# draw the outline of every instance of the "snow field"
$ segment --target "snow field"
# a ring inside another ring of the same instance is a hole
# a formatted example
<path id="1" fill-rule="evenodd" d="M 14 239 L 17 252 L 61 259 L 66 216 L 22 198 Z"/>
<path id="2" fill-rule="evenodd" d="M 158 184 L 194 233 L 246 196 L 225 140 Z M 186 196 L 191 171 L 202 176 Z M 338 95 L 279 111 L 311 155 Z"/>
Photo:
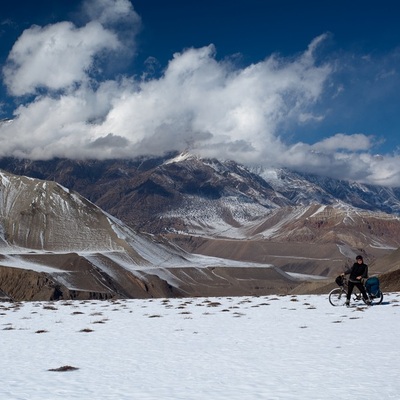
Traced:
<path id="1" fill-rule="evenodd" d="M 361 393 L 363 399 L 397 399 L 400 392 L 400 355 L 398 345 L 400 293 L 385 294 L 383 305 L 368 307 L 332 307 L 325 295 L 131 300 L 0 303 L 0 336 L 2 348 L 2 360 L 0 398 L 9 400 L 82 399 L 94 398 L 123 400 L 139 399 L 259 399 L 356 399 Z M 49 371 L 65 366 L 78 369 L 65 371 Z"/>

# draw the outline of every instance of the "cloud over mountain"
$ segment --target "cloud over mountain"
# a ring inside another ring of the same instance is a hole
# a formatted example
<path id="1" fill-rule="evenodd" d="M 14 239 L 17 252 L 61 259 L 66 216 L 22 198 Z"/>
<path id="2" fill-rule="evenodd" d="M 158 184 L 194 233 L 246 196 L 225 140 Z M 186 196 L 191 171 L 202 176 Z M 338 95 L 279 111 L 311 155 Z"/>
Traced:
<path id="1" fill-rule="evenodd" d="M 232 159 L 246 164 L 253 163 L 282 166 L 383 185 L 400 185 L 400 162 L 397 154 L 378 158 L 372 155 L 375 138 L 363 133 L 350 134 L 333 132 L 321 141 L 300 140 L 295 133 L 298 126 L 305 126 L 324 120 L 330 110 L 320 108 L 321 100 L 337 94 L 343 89 L 332 80 L 338 70 L 337 60 L 318 55 L 331 35 L 325 33 L 314 39 L 304 51 L 289 58 L 273 54 L 256 63 L 241 67 L 234 59 L 218 59 L 216 47 L 212 44 L 197 48 L 188 48 L 174 54 L 165 69 L 158 74 L 110 73 L 114 67 L 118 71 L 118 62 L 135 55 L 137 35 L 143 23 L 129 0 L 92 0 L 83 3 L 85 21 L 80 24 L 64 21 L 41 27 L 33 26 L 23 32 L 11 50 L 3 70 L 3 79 L 9 93 L 19 105 L 15 108 L 12 122 L 0 125 L 0 155 L 41 159 L 56 157 L 83 158 L 127 158 L 144 154 L 162 154 L 167 151 L 188 149 L 201 155 Z"/>

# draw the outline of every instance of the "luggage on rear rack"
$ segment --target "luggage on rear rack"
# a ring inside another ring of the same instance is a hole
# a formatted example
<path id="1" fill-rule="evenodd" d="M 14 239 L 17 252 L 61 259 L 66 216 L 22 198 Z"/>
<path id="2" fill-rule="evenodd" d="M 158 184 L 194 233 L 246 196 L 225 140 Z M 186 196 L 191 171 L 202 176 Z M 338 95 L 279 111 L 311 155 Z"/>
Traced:
<path id="1" fill-rule="evenodd" d="M 380 291 L 380 286 L 379 279 L 376 277 L 371 277 L 366 280 L 365 285 L 368 294 L 374 297 L 379 297 L 381 292 Z"/>

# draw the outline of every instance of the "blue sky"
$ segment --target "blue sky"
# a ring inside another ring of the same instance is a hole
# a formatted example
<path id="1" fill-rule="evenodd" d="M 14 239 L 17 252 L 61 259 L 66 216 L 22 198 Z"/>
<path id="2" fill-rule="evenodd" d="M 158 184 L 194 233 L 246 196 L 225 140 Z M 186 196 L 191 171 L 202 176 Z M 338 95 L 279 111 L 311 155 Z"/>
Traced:
<path id="1" fill-rule="evenodd" d="M 400 112 L 400 27 L 397 20 L 396 3 L 392 1 L 350 1 L 238 0 L 229 2 L 220 0 L 185 1 L 137 0 L 41 1 L 34 3 L 16 0 L 3 5 L 0 13 L 0 61 L 1 65 L 0 118 L 9 118 L 13 121 L 0 124 L 0 155 L 41 159 L 55 157 L 92 158 L 132 157 L 144 154 L 161 154 L 166 151 L 187 149 L 201 155 L 232 159 L 247 164 L 263 164 L 325 174 L 338 178 L 391 186 L 400 186 Z"/>

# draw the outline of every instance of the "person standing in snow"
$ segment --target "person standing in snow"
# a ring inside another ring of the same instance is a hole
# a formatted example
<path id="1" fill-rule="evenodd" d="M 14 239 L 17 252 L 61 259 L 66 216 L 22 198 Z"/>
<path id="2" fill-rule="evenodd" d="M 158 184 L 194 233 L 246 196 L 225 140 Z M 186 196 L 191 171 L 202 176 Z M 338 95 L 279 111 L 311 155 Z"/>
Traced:
<path id="1" fill-rule="evenodd" d="M 350 302 L 351 295 L 355 285 L 359 289 L 362 294 L 364 300 L 367 305 L 371 303 L 369 299 L 364 285 L 362 279 L 368 279 L 368 266 L 364 263 L 362 255 L 358 255 L 355 262 L 352 267 L 345 271 L 342 275 L 348 275 L 349 273 L 348 288 L 347 295 L 346 306 L 349 306 Z"/>

